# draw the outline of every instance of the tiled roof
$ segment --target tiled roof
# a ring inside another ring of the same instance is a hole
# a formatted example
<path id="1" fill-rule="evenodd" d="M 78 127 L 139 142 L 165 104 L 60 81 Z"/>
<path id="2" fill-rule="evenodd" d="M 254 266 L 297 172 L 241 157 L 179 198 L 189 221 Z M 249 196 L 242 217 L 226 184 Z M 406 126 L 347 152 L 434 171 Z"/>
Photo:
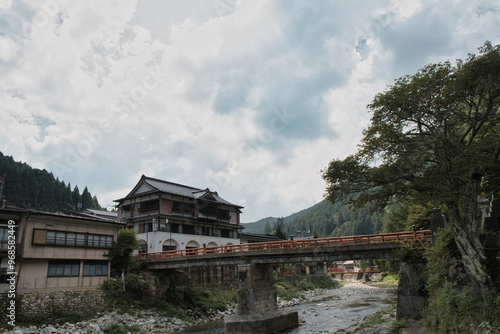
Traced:
<path id="1" fill-rule="evenodd" d="M 153 178 L 142 175 L 141 179 L 134 188 L 125 198 L 129 198 L 142 193 L 146 193 L 158 191 L 170 194 L 178 195 L 190 198 L 214 200 L 218 203 L 224 204 L 240 208 L 244 208 L 243 207 L 229 202 L 219 196 L 217 192 L 211 191 L 207 188 L 205 189 L 201 189 L 179 184 L 163 180 Z M 141 186 L 145 184 L 149 185 L 151 188 L 147 189 Z"/>

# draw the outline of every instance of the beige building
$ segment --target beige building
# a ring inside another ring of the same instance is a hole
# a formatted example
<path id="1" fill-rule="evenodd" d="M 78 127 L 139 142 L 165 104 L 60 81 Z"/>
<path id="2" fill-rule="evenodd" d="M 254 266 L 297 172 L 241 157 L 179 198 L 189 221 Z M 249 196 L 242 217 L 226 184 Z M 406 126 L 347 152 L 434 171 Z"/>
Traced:
<path id="1" fill-rule="evenodd" d="M 26 209 L 12 202 L 3 204 L 0 208 L 0 291 L 7 292 L 11 286 L 12 279 L 15 275 L 16 292 L 49 289 L 87 288 L 98 287 L 102 282 L 110 277 L 110 259 L 107 255 L 117 238 L 117 231 L 123 225 L 118 222 L 100 217 L 86 217 L 53 213 L 49 213 Z M 15 239 L 15 248 L 12 244 Z"/>

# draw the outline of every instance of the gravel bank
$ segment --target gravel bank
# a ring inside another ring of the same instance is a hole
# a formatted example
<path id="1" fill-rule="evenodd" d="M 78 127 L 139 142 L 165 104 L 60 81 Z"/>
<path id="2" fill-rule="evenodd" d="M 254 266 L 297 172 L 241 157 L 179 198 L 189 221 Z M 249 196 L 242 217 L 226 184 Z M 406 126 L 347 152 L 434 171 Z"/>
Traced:
<path id="1" fill-rule="evenodd" d="M 288 332 L 293 334 L 326 333 L 349 333 L 356 329 L 363 321 L 368 316 L 380 310 L 385 309 L 396 303 L 396 287 L 387 287 L 375 284 L 349 283 L 339 289 L 327 290 L 322 294 L 311 297 L 309 302 L 289 307 L 290 310 L 297 311 L 299 314 L 300 327 Z M 372 328 L 357 332 L 367 334 L 387 334 L 390 330 L 390 325 L 395 315 L 391 314 L 384 319 L 384 323 Z"/>
<path id="2" fill-rule="evenodd" d="M 390 305 L 395 301 L 394 293 L 395 287 L 387 288 L 361 283 L 349 283 L 338 289 L 318 289 L 305 292 L 301 297 L 290 301 L 278 300 L 278 306 L 299 312 L 301 327 L 289 332 L 293 334 L 312 333 L 346 333 L 356 328 L 364 317 Z M 177 318 L 165 317 L 153 311 L 139 311 L 134 314 L 119 314 L 115 312 L 100 314 L 91 320 L 74 323 L 56 324 L 48 324 L 37 327 L 33 326 L 25 328 L 18 327 L 0 332 L 6 334 L 94 334 L 103 333 L 111 324 L 121 324 L 127 326 L 138 326 L 146 333 L 179 333 L 185 328 L 193 325 L 217 320 L 237 312 L 232 309 L 224 312 L 213 312 L 208 315 L 203 315 L 193 311 L 189 312 L 193 322 L 187 322 Z M 361 333 L 385 334 L 389 332 L 389 325 L 381 326 L 377 329 L 371 329 Z"/>

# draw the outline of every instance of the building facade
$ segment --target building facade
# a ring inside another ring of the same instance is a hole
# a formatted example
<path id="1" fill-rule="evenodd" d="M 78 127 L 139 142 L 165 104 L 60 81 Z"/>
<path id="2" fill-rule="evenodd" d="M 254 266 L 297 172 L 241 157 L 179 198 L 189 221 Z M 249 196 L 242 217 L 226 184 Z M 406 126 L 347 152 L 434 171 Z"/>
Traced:
<path id="1" fill-rule="evenodd" d="M 238 232 L 241 228 L 240 221 L 241 206 L 230 203 L 219 196 L 217 192 L 206 189 L 200 189 L 148 177 L 143 175 L 137 184 L 126 197 L 117 200 L 118 219 L 128 227 L 134 229 L 142 246 L 140 252 L 154 252 L 235 244 L 239 244 Z"/>
<path id="2" fill-rule="evenodd" d="M 0 209 L 0 292 L 10 291 L 13 284 L 12 277 L 15 277 L 15 290 L 19 292 L 36 290 L 53 289 L 97 288 L 102 282 L 110 277 L 110 260 L 108 254 L 117 238 L 117 230 L 124 225 L 117 222 L 100 218 L 86 218 L 69 215 L 43 212 L 25 209 L 18 205 L 4 205 Z"/>

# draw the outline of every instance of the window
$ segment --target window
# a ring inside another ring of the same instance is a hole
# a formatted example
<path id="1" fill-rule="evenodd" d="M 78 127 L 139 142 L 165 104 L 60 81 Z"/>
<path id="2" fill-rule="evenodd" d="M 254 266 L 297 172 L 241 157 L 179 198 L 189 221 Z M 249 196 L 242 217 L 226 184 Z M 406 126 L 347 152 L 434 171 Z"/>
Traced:
<path id="1" fill-rule="evenodd" d="M 194 216 L 195 210 L 194 204 L 190 203 L 175 202 L 175 200 L 172 204 L 172 214 L 174 215 L 181 216 L 190 217 Z"/>
<path id="2" fill-rule="evenodd" d="M 183 225 L 183 233 L 188 234 L 196 234 L 195 231 L 195 227 L 191 225 Z"/>
<path id="3" fill-rule="evenodd" d="M 83 272 L 83 276 L 107 276 L 108 274 L 108 262 L 106 261 L 88 261 L 84 262 Z"/>
<path id="4" fill-rule="evenodd" d="M 179 224 L 173 223 L 170 225 L 171 227 L 169 232 L 177 233 L 181 233 L 181 228 Z"/>
<path id="5" fill-rule="evenodd" d="M 80 261 L 62 261 L 50 260 L 48 266 L 48 270 L 47 277 L 79 277 Z"/>
<path id="6" fill-rule="evenodd" d="M 76 236 L 76 246 L 85 246 L 86 244 L 86 235 L 84 234 L 78 233 Z"/>
<path id="7" fill-rule="evenodd" d="M 205 202 L 200 202 L 199 211 L 198 216 L 204 218 L 213 219 L 217 219 L 217 213 L 218 209 L 217 205 L 211 203 Z"/>
<path id="8" fill-rule="evenodd" d="M 223 221 L 228 222 L 230 221 L 230 215 L 228 210 L 220 209 L 217 212 L 217 218 L 219 221 Z"/>
<path id="9" fill-rule="evenodd" d="M 167 251 L 176 250 L 177 248 L 177 246 L 173 245 L 163 245 L 162 249 L 163 251 Z"/>
<path id="10" fill-rule="evenodd" d="M 109 248 L 113 246 L 113 235 L 103 235 L 82 233 L 59 231 L 44 230 L 34 229 L 33 244 L 52 245 L 79 247 Z"/>
<path id="11" fill-rule="evenodd" d="M 7 228 L 0 228 L 0 249 L 3 250 L 7 250 L 8 248 L 8 239 L 10 234 L 9 233 L 9 229 Z"/>
<path id="12" fill-rule="evenodd" d="M 159 200 L 157 199 L 155 200 L 146 201 L 141 203 L 140 202 L 139 212 L 145 212 L 149 211 L 158 210 L 159 208 Z"/>
<path id="13" fill-rule="evenodd" d="M 153 224 L 151 223 L 140 223 L 138 233 L 145 233 L 153 231 Z"/>

